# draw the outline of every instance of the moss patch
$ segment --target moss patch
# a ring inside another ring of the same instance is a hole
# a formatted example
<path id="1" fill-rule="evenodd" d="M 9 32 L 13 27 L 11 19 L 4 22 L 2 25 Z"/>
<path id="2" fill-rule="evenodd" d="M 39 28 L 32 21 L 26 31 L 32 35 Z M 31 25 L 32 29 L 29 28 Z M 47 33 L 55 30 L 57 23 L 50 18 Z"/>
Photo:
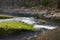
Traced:
<path id="1" fill-rule="evenodd" d="M 37 22 L 41 23 L 45 23 L 46 21 L 42 19 L 41 19 Z"/>
<path id="2" fill-rule="evenodd" d="M 20 22 L 15 22 L 10 21 L 6 22 L 1 22 L 0 24 L 0 28 L 3 28 L 7 30 L 10 29 L 26 29 L 30 30 L 34 27 L 31 25 L 30 25 Z"/>
<path id="3" fill-rule="evenodd" d="M 0 19 L 4 19 L 13 18 L 12 16 L 0 16 Z"/>
<path id="4" fill-rule="evenodd" d="M 3 34 L 3 35 L 10 34 L 15 32 L 19 32 L 24 29 L 25 30 L 32 30 L 34 28 L 32 27 L 34 26 L 30 25 L 20 22 L 15 22 L 10 21 L 6 22 L 1 22 L 0 25 L 0 35 Z"/>

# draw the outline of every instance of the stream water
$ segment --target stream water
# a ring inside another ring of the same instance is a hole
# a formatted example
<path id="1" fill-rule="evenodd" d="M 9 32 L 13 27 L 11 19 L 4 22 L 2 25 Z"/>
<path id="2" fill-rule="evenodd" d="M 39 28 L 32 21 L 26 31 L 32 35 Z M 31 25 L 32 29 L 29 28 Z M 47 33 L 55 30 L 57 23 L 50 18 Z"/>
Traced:
<path id="1" fill-rule="evenodd" d="M 5 21 L 14 21 L 23 22 L 30 25 L 33 25 L 34 30 L 37 30 L 35 31 L 21 31 L 21 32 L 14 35 L 10 35 L 3 38 L 0 38 L 2 40 L 29 40 L 34 37 L 38 37 L 36 36 L 42 33 L 43 33 L 48 30 L 54 29 L 59 25 L 55 25 L 57 24 L 51 22 L 47 22 L 43 24 L 44 23 L 40 23 L 39 24 L 38 19 L 33 18 L 29 17 L 16 17 L 18 18 L 7 19 L 3 19 L 5 20 L 1 19 L 0 22 Z M 39 30 L 39 31 L 38 32 L 38 30 Z"/>

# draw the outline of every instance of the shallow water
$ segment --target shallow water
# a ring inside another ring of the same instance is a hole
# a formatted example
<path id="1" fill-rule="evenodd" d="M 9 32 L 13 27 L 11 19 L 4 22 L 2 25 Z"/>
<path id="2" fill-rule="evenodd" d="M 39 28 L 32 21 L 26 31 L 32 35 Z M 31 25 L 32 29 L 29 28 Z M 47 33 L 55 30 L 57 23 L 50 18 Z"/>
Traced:
<path id="1" fill-rule="evenodd" d="M 46 22 L 45 24 L 36 22 L 39 20 L 33 18 L 27 17 L 18 17 L 18 18 L 6 19 L 4 19 L 0 20 L 0 22 L 5 21 L 14 21 L 23 22 L 30 25 L 33 25 L 34 30 L 41 30 L 39 31 L 22 31 L 19 33 L 14 35 L 10 35 L 3 38 L 4 37 L 0 38 L 2 40 L 28 40 L 34 37 L 38 37 L 36 36 L 42 33 L 43 33 L 48 30 L 54 29 L 58 26 L 56 25 L 55 24 L 50 22 Z"/>
<path id="2" fill-rule="evenodd" d="M 22 40 L 26 39 L 27 40 L 31 38 L 36 37 L 39 33 L 40 35 L 41 31 L 23 31 L 19 33 L 19 34 L 6 36 L 4 38 L 0 38 L 0 39 L 7 40 Z"/>

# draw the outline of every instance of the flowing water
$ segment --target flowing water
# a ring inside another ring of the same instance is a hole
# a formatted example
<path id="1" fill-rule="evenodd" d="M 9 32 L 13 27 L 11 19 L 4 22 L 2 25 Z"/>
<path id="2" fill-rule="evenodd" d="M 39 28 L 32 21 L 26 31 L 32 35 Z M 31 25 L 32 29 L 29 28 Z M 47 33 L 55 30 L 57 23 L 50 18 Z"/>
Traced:
<path id="1" fill-rule="evenodd" d="M 3 19 L 5 20 L 1 19 L 0 22 L 5 21 L 14 21 L 23 22 L 30 25 L 34 25 L 33 26 L 34 29 L 32 29 L 36 31 L 21 31 L 21 32 L 14 35 L 10 35 L 3 38 L 0 38 L 2 40 L 29 40 L 34 37 L 38 37 L 36 36 L 42 33 L 43 33 L 48 30 L 54 29 L 59 25 L 54 24 L 56 23 L 48 22 L 44 23 L 46 24 L 40 23 L 37 21 L 39 20 L 34 18 L 28 17 L 16 17 L 18 18 L 7 19 Z"/>

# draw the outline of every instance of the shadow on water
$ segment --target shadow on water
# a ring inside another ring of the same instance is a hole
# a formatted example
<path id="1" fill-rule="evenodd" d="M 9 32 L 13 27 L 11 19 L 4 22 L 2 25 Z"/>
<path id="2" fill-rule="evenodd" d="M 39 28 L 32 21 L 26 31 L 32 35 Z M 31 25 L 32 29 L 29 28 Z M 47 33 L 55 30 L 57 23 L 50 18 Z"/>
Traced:
<path id="1" fill-rule="evenodd" d="M 19 31 L 15 31 L 14 33 L 10 34 L 3 36 L 5 35 L 2 36 L 1 34 L 0 39 L 7 40 L 19 40 L 26 39 L 26 40 L 31 37 L 35 37 L 34 36 L 39 34 L 43 31 L 34 31 L 26 30 L 23 30 Z"/>

